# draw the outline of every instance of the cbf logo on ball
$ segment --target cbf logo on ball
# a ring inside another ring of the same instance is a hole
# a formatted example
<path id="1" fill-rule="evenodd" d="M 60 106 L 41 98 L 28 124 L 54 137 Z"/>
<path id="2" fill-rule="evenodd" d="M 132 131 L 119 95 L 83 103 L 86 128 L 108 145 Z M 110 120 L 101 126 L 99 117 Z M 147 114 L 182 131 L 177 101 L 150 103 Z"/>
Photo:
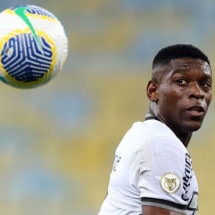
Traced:
<path id="1" fill-rule="evenodd" d="M 68 53 L 68 42 L 63 27 L 57 18 L 53 14 L 46 10 L 36 6 L 29 5 L 25 6 L 19 6 L 7 9 L 0 13 L 0 79 L 4 82 L 15 87 L 22 88 L 33 88 L 45 84 L 61 70 Z M 7 19 L 7 22 L 2 21 Z"/>

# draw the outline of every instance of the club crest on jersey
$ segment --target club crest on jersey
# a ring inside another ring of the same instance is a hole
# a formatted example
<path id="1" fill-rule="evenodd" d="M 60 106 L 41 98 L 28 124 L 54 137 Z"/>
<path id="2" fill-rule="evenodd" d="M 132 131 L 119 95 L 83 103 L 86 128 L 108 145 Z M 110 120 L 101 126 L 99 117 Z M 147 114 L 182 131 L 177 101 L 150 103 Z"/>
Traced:
<path id="1" fill-rule="evenodd" d="M 162 189 L 166 192 L 170 194 L 172 194 L 178 191 L 181 185 L 181 184 L 180 180 L 178 176 L 172 173 L 167 173 L 163 175 L 160 180 L 160 184 Z"/>

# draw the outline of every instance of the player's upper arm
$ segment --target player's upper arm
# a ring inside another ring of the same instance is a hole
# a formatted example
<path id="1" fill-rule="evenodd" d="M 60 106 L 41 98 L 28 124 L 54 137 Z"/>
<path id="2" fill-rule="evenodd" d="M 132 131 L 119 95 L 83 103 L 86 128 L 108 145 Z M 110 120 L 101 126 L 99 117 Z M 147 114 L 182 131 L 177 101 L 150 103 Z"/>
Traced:
<path id="1" fill-rule="evenodd" d="M 185 213 L 178 213 L 167 209 L 151 206 L 142 206 L 142 215 L 185 215 Z"/>

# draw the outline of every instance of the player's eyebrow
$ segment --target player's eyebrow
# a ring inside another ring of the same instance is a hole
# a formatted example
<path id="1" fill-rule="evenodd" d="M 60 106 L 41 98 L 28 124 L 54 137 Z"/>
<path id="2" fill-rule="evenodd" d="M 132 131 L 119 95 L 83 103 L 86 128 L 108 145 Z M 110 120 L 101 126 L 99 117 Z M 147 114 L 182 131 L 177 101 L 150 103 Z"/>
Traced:
<path id="1" fill-rule="evenodd" d="M 179 74 L 190 72 L 190 69 L 186 68 L 178 68 L 176 69 L 170 69 L 169 72 L 171 76 L 177 74 L 178 74 L 181 73 Z"/>
<path id="2" fill-rule="evenodd" d="M 176 65 L 170 65 L 169 70 L 169 72 L 173 73 L 172 74 L 184 72 L 188 72 L 194 69 L 200 69 L 206 73 L 204 74 L 207 74 L 210 78 L 211 74 L 211 70 L 210 66 L 202 64 L 197 64 L 199 65 L 194 64 L 190 64 L 184 63 L 186 64 Z"/>

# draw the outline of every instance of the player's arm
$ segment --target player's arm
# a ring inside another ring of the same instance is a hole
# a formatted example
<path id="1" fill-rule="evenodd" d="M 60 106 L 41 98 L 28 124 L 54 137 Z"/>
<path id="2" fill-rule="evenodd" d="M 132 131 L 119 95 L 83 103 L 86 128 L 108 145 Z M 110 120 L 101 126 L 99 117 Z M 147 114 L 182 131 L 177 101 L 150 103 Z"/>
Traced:
<path id="1" fill-rule="evenodd" d="M 178 213 L 167 209 L 151 206 L 142 206 L 142 215 L 185 215 L 185 213 Z"/>

